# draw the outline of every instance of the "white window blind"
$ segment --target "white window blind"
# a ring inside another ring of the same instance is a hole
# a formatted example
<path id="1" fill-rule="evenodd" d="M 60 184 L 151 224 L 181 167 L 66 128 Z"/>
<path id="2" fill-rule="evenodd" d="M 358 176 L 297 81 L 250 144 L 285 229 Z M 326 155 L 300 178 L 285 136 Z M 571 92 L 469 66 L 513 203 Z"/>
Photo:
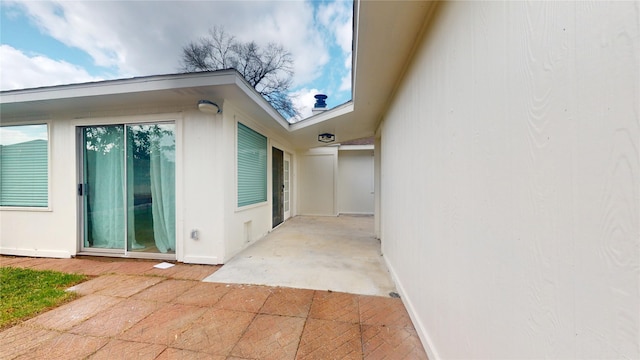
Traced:
<path id="1" fill-rule="evenodd" d="M 33 207 L 48 207 L 48 154 L 47 125 L 39 125 L 11 126 L 1 127 L 0 138 L 0 206 Z"/>
<path id="2" fill-rule="evenodd" d="M 238 207 L 244 206 L 267 201 L 267 138 L 242 124 L 238 122 L 237 163 L 237 179 L 238 183 L 237 198 L 237 203 Z"/>

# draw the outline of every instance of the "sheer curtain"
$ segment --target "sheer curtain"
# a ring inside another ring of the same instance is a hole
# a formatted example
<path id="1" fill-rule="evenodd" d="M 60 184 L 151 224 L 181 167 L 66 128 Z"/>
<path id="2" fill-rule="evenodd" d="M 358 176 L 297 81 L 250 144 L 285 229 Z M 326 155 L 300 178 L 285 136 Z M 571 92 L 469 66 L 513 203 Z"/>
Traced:
<path id="1" fill-rule="evenodd" d="M 126 125 L 127 141 L 127 157 L 126 161 L 127 175 L 127 185 L 126 189 L 127 193 L 127 237 L 129 250 L 138 250 L 146 248 L 137 242 L 136 238 L 135 203 L 135 177 L 134 158 L 133 149 L 135 145 L 134 143 L 135 139 L 130 127 Z"/>
<path id="2" fill-rule="evenodd" d="M 152 203 L 153 231 L 156 246 L 160 252 L 165 253 L 171 250 L 175 250 L 175 148 L 174 125 L 155 125 L 151 131 L 150 142 L 150 172 Z"/>
<path id="3" fill-rule="evenodd" d="M 85 129 L 85 165 L 92 173 L 88 174 L 87 179 L 88 202 L 91 210 L 89 215 L 91 222 L 90 228 L 92 244 L 85 244 L 93 247 L 108 248 L 122 248 L 124 244 L 124 236 L 125 215 L 122 210 L 124 206 L 124 171 L 123 126 L 105 126 L 103 127 L 94 127 Z"/>

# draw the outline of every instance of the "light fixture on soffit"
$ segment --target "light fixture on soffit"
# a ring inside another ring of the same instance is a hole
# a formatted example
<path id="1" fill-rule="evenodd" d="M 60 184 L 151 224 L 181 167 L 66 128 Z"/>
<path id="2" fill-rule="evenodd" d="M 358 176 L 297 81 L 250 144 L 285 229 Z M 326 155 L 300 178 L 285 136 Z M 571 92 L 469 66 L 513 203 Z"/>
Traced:
<path id="1" fill-rule="evenodd" d="M 330 133 L 323 133 L 318 135 L 318 141 L 320 142 L 327 143 L 334 142 L 335 140 L 335 135 Z"/>
<path id="2" fill-rule="evenodd" d="M 198 109 L 203 112 L 208 113 L 216 114 L 221 113 L 221 110 L 219 106 L 215 103 L 211 101 L 207 100 L 199 100 L 198 103 Z"/>

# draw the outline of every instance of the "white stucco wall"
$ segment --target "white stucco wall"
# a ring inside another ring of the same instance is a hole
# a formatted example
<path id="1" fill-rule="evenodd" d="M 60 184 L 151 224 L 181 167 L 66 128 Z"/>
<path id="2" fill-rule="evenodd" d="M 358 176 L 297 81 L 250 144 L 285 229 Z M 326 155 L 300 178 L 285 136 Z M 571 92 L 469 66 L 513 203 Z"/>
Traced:
<path id="1" fill-rule="evenodd" d="M 381 127 L 381 229 L 383 252 L 431 359 L 596 358 L 640 358 L 640 184 L 640 7 L 637 2 L 504 2 L 447 2 L 439 5 Z"/>
<path id="2" fill-rule="evenodd" d="M 75 254 L 77 245 L 76 241 L 77 225 L 75 214 L 76 210 L 76 185 L 75 152 L 75 133 L 69 130 L 69 120 L 61 119 L 42 121 L 10 122 L 4 119 L 1 125 L 14 125 L 47 123 L 49 131 L 49 208 L 35 208 L 13 209 L 9 207 L 5 207 L 0 210 L 0 253 L 9 255 L 59 257 L 67 258 Z"/>
<path id="3" fill-rule="evenodd" d="M 342 214 L 374 214 L 374 164 L 373 149 L 367 150 L 342 150 L 342 146 L 338 152 L 338 192 L 337 196 L 338 204 L 338 212 Z"/>
<path id="4" fill-rule="evenodd" d="M 224 238 L 225 248 L 224 263 L 241 251 L 266 235 L 272 230 L 272 147 L 276 147 L 289 154 L 293 153 L 291 144 L 273 131 L 243 113 L 240 107 L 234 106 L 230 103 L 225 103 L 224 136 L 223 144 L 225 150 L 221 153 L 223 158 L 221 171 L 225 173 L 226 181 L 224 188 L 225 218 L 224 224 L 225 228 L 225 234 Z M 237 122 L 244 124 L 267 138 L 267 202 L 246 206 L 241 208 L 237 207 Z M 295 216 L 295 197 L 293 197 L 292 210 L 292 216 Z M 292 179 L 294 179 L 296 170 L 294 165 Z M 296 156 L 292 155 L 292 164 Z"/>
<path id="5" fill-rule="evenodd" d="M 338 151 L 338 147 L 324 147 L 311 149 L 298 155 L 298 174 L 297 189 L 299 213 L 303 215 L 318 215 L 333 216 L 337 215 L 337 191 Z"/>
<path id="6" fill-rule="evenodd" d="M 226 180 L 224 158 L 223 132 L 224 114 L 213 115 L 195 111 L 191 111 L 184 114 L 184 119 L 181 123 L 180 143 L 183 143 L 181 161 L 176 163 L 176 176 L 182 178 L 182 185 L 176 190 L 177 237 L 176 241 L 182 246 L 178 248 L 178 260 L 189 263 L 214 264 L 219 264 L 223 262 L 225 249 L 224 240 L 224 219 L 225 209 L 223 200 L 225 195 L 224 186 Z M 197 230 L 199 235 L 198 239 L 193 239 L 189 236 L 193 230 Z"/>

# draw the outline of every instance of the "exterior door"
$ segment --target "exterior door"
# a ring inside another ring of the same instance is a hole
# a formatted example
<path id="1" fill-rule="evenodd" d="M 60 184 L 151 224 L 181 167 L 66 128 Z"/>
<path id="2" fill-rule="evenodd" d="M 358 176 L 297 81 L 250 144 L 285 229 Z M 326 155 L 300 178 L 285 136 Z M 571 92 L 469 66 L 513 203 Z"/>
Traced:
<path id="1" fill-rule="evenodd" d="M 290 195 L 291 179 L 291 167 L 290 162 L 291 164 L 290 154 L 286 153 L 284 155 L 283 169 L 284 167 L 284 195 L 283 193 L 284 220 L 285 220 L 291 217 L 291 209 L 290 211 L 291 203 Z"/>
<path id="2" fill-rule="evenodd" d="M 272 150 L 272 227 L 275 227 L 284 221 L 284 179 L 283 156 L 283 151 L 274 147 Z"/>
<path id="3" fill-rule="evenodd" d="M 79 151 L 81 167 L 78 191 L 81 206 L 82 228 L 81 250 L 98 253 L 122 254 L 137 257 L 175 258 L 175 124 L 157 124 L 90 126 L 78 129 Z"/>

